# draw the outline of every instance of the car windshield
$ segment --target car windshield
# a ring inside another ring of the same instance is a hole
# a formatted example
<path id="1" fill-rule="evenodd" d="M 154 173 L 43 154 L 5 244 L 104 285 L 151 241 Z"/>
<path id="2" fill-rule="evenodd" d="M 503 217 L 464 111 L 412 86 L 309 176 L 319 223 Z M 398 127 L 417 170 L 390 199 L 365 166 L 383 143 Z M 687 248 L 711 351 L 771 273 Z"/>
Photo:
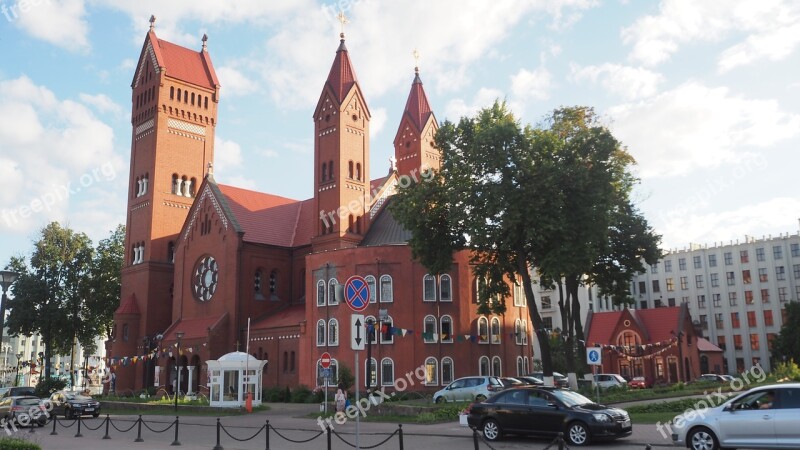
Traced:
<path id="1" fill-rule="evenodd" d="M 39 405 L 40 401 L 38 398 L 24 398 L 22 399 L 18 399 L 17 401 L 17 405 L 24 406 L 30 406 Z"/>
<path id="2" fill-rule="evenodd" d="M 575 392 L 564 390 L 554 390 L 550 392 L 568 407 L 572 407 L 578 405 L 590 404 L 593 402 L 591 400 L 584 396 Z"/>
<path id="3" fill-rule="evenodd" d="M 91 400 L 91 398 L 78 394 L 70 393 L 65 394 L 65 395 L 68 400 L 74 400 L 78 401 Z"/>

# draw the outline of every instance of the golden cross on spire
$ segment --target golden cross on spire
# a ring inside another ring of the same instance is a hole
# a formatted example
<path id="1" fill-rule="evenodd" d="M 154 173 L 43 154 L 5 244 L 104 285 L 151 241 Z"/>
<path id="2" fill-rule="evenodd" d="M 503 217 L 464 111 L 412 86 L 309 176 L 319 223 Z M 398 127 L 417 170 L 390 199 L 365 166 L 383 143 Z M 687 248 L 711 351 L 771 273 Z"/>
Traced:
<path id="1" fill-rule="evenodd" d="M 343 40 L 344 38 L 344 31 L 345 25 L 349 23 L 349 19 L 346 16 L 343 10 L 341 10 L 336 16 L 341 25 L 341 29 L 340 36 Z"/>
<path id="2" fill-rule="evenodd" d="M 419 64 L 420 54 L 416 48 L 415 48 L 412 53 L 413 56 L 415 60 L 415 72 L 419 72 Z"/>

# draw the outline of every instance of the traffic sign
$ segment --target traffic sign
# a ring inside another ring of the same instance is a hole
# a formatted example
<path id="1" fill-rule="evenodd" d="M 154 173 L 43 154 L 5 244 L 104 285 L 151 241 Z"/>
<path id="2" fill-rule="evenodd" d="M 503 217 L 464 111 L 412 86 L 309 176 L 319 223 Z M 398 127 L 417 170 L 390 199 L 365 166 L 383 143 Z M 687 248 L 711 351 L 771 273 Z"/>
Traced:
<path id="1" fill-rule="evenodd" d="M 330 367 L 331 363 L 331 355 L 327 352 L 323 352 L 321 356 L 320 357 L 320 364 L 323 369 L 327 369 Z"/>
<path id="2" fill-rule="evenodd" d="M 356 312 L 364 311 L 368 307 L 369 303 L 370 292 L 366 280 L 362 277 L 355 275 L 347 279 L 344 286 L 345 302 Z"/>
<path id="3" fill-rule="evenodd" d="M 602 349 L 599 347 L 586 347 L 587 355 L 587 364 L 592 365 L 602 365 Z"/>
<path id="4" fill-rule="evenodd" d="M 354 350 L 364 350 L 367 337 L 367 326 L 363 315 L 359 314 L 351 314 L 351 348 Z"/>
<path id="5" fill-rule="evenodd" d="M 327 379 L 330 379 L 331 375 L 331 371 L 332 372 L 330 368 L 324 368 L 322 371 L 322 376 Z"/>

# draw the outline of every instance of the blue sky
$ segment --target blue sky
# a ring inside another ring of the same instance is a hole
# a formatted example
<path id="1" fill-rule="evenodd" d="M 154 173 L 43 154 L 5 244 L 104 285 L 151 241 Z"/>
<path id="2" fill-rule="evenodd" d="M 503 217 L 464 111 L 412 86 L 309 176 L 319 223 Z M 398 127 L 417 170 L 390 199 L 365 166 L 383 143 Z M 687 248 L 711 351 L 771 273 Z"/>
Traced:
<path id="1" fill-rule="evenodd" d="M 348 48 L 371 113 L 371 177 L 387 173 L 394 137 L 413 76 L 413 50 L 418 48 L 420 72 L 432 107 L 440 122 L 471 114 L 498 98 L 506 100 L 523 123 L 537 124 L 550 110 L 563 105 L 592 105 L 639 163 L 636 201 L 669 248 L 797 232 L 800 207 L 797 185 L 800 133 L 800 5 L 790 0 L 645 0 L 355 1 L 236 1 L 0 0 L 0 211 L 0 262 L 6 263 L 11 255 L 29 253 L 38 229 L 54 219 L 99 240 L 125 219 L 130 138 L 130 84 L 151 14 L 155 14 L 157 36 L 199 51 L 204 32 L 222 86 L 217 131 L 215 177 L 219 182 L 299 199 L 312 196 L 312 113 L 338 45 L 337 11 L 344 10 L 350 21 L 346 28 Z"/>

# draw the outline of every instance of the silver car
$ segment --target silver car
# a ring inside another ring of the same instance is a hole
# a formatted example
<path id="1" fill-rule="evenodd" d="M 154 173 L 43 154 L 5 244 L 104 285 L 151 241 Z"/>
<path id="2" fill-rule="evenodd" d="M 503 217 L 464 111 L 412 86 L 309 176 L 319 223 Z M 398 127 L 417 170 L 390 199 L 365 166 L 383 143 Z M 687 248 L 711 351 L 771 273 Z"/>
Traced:
<path id="1" fill-rule="evenodd" d="M 460 378 L 452 382 L 446 387 L 434 393 L 433 398 L 434 402 L 438 403 L 449 402 L 457 402 L 461 401 L 465 402 L 480 401 L 484 400 L 493 394 L 504 389 L 504 386 L 498 377 L 490 376 L 474 376 L 468 377 Z"/>
<path id="2" fill-rule="evenodd" d="M 670 425 L 673 443 L 695 450 L 717 450 L 721 448 L 796 449 L 800 448 L 800 383 L 785 383 L 757 387 L 743 393 L 717 407 L 705 409 L 698 403 L 698 408 L 677 416 Z"/>

